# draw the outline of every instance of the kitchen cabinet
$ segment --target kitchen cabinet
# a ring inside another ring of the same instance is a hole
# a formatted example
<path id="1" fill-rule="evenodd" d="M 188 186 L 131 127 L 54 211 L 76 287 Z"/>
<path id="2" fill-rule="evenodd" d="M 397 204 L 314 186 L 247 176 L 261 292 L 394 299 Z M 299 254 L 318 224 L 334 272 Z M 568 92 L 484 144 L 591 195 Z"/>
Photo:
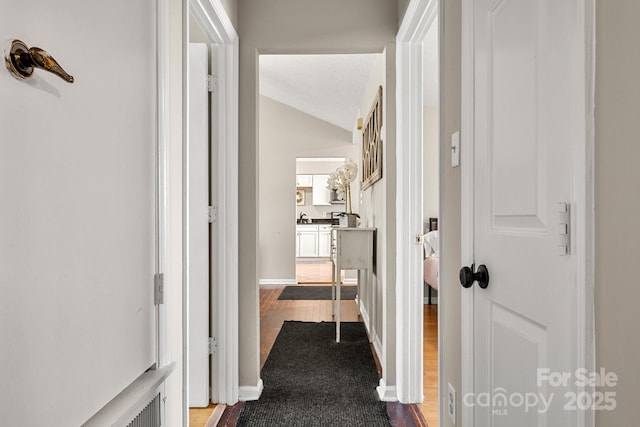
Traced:
<path id="1" fill-rule="evenodd" d="M 301 188 L 301 187 L 305 188 L 309 188 L 313 186 L 313 175 L 300 174 L 296 176 L 296 187 Z"/>
<path id="2" fill-rule="evenodd" d="M 327 187 L 327 181 L 330 175 L 313 175 L 312 182 L 312 189 L 313 205 L 320 205 L 324 206 L 331 205 L 331 196 L 330 191 Z"/>
<path id="3" fill-rule="evenodd" d="M 297 235 L 296 238 L 297 243 L 296 252 L 296 256 L 301 257 L 318 257 L 318 225 L 297 225 L 296 230 Z"/>
<path id="4" fill-rule="evenodd" d="M 305 224 L 296 226 L 296 257 L 330 257 L 331 251 L 331 225 L 315 225 Z"/>
<path id="5" fill-rule="evenodd" d="M 318 257 L 330 257 L 331 253 L 331 225 L 320 225 L 318 233 Z"/>

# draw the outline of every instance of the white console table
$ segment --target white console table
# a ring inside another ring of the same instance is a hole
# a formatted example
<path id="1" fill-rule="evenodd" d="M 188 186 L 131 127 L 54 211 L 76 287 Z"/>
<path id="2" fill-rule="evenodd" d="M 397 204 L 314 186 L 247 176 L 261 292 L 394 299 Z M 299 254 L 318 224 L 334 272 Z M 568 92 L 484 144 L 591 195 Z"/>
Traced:
<path id="1" fill-rule="evenodd" d="M 365 274 L 361 275 L 363 278 L 358 280 L 358 298 L 360 298 L 361 281 L 365 281 L 364 286 L 369 286 L 370 282 L 370 276 L 373 270 L 374 254 L 374 238 L 375 228 L 352 228 L 334 227 L 331 232 L 332 234 L 332 251 L 331 255 L 332 265 L 332 296 L 333 312 L 336 322 L 336 342 L 340 342 L 341 300 L 341 270 L 365 270 Z"/>

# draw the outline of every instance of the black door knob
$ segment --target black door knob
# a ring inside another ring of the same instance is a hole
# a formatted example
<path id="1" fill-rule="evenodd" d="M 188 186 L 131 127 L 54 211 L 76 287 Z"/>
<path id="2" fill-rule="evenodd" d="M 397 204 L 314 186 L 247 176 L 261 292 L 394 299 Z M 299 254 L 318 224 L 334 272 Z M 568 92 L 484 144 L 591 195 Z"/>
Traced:
<path id="1" fill-rule="evenodd" d="M 487 267 L 484 265 L 479 265 L 476 272 L 473 271 L 474 265 L 470 267 L 466 266 L 460 269 L 459 277 L 461 285 L 465 288 L 470 288 L 476 280 L 481 289 L 487 289 L 489 282 L 489 275 Z"/>
<path id="2" fill-rule="evenodd" d="M 470 288 L 475 280 L 474 278 L 474 274 L 472 268 L 471 268 L 467 266 L 461 268 L 459 275 L 459 279 L 461 284 L 464 288 Z"/>

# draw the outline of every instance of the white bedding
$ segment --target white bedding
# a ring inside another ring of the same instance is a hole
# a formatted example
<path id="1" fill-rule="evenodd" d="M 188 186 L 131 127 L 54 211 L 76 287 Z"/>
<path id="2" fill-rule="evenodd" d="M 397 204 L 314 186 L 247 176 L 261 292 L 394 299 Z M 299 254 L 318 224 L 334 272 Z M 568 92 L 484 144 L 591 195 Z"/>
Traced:
<path id="1" fill-rule="evenodd" d="M 427 232 L 423 237 L 423 241 L 425 256 L 423 263 L 423 280 L 434 289 L 438 290 L 439 274 L 439 258 L 438 254 L 439 250 L 439 245 L 438 230 Z"/>

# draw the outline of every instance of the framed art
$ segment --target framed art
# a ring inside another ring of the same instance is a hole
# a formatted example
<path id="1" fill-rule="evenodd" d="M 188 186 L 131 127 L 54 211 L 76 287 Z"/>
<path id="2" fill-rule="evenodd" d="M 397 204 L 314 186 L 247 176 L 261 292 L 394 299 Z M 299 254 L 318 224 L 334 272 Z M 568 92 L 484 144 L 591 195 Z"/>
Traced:
<path id="1" fill-rule="evenodd" d="M 382 178 L 382 159 L 383 151 L 381 130 L 383 122 L 382 93 L 382 86 L 380 86 L 377 92 L 370 112 L 366 120 L 363 125 L 362 136 L 362 178 L 361 189 L 364 190 L 369 187 Z"/>
<path id="2" fill-rule="evenodd" d="M 306 193 L 305 191 L 301 189 L 297 189 L 296 192 L 296 205 L 299 206 L 303 206 L 305 205 Z"/>

